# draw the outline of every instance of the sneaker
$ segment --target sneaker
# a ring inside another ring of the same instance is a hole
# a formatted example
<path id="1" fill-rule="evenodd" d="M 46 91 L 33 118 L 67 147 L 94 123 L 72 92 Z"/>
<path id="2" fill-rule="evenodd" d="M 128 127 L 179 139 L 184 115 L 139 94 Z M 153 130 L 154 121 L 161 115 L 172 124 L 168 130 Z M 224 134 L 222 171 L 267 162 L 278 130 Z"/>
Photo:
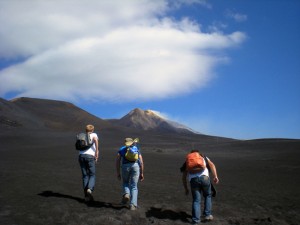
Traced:
<path id="1" fill-rule="evenodd" d="M 129 208 L 131 211 L 137 210 L 137 206 L 136 206 L 132 204 L 131 204 Z"/>
<path id="2" fill-rule="evenodd" d="M 207 216 L 205 216 L 204 219 L 204 221 L 212 221 L 213 220 L 213 216 L 211 215 Z"/>
<path id="3" fill-rule="evenodd" d="M 126 193 L 125 195 L 124 193 L 122 200 L 122 204 L 127 204 L 130 199 L 130 197 L 128 193 Z"/>
<path id="4" fill-rule="evenodd" d="M 92 193 L 91 189 L 87 189 L 87 191 L 86 191 L 88 195 L 91 195 Z"/>
<path id="5" fill-rule="evenodd" d="M 93 201 L 92 190 L 91 189 L 87 189 L 85 199 L 86 202 L 89 202 Z"/>

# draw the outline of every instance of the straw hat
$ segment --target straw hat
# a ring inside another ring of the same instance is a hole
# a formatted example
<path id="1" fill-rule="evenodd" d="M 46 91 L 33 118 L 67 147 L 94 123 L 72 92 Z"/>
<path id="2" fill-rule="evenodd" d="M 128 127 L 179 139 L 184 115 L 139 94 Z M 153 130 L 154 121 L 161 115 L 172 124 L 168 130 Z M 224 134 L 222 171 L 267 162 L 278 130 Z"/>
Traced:
<path id="1" fill-rule="evenodd" d="M 137 138 L 134 139 L 130 138 L 125 138 L 125 145 L 128 147 L 134 144 L 135 143 L 139 142 L 139 139 Z"/>

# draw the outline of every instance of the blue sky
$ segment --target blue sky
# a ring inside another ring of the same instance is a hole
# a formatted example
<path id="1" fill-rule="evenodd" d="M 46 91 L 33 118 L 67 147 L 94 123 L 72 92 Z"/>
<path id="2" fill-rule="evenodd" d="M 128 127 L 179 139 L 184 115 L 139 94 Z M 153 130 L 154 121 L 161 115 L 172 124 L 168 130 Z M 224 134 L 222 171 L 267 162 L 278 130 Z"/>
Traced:
<path id="1" fill-rule="evenodd" d="M 88 5 L 76 0 L 42 1 L 0 0 L 0 97 L 9 100 L 16 97 L 33 97 L 69 101 L 101 118 L 120 118 L 134 108 L 151 109 L 159 112 L 171 119 L 184 124 L 201 133 L 241 139 L 268 138 L 300 138 L 300 40 L 300 0 L 259 0 L 216 0 L 138 1 L 132 0 L 116 1 L 90 1 Z"/>

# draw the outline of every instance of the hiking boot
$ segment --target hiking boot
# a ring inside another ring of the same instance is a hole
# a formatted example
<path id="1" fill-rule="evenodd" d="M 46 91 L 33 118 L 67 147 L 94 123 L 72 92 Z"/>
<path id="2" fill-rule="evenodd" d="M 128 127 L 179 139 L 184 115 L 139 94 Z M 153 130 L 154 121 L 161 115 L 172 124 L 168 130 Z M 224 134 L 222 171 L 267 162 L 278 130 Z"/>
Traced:
<path id="1" fill-rule="evenodd" d="M 131 204 L 129 208 L 131 211 L 137 210 L 137 206 L 136 206 L 132 204 Z"/>
<path id="2" fill-rule="evenodd" d="M 127 193 L 123 195 L 122 200 L 122 204 L 127 204 L 130 199 L 130 197 L 128 193 Z"/>
<path id="3" fill-rule="evenodd" d="M 212 221 L 213 220 L 213 216 L 211 215 L 207 216 L 205 216 L 204 219 L 204 221 L 209 222 L 207 221 Z"/>

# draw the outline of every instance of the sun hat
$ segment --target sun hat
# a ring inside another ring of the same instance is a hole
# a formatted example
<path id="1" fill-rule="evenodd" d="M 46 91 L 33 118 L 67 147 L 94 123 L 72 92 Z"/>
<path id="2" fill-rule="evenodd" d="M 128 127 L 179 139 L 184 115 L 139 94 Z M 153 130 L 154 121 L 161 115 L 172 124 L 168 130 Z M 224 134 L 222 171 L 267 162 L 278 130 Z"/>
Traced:
<path id="1" fill-rule="evenodd" d="M 139 140 L 140 139 L 136 138 L 134 140 L 131 138 L 125 138 L 125 145 L 128 147 L 134 144 L 135 143 L 139 142 Z"/>

